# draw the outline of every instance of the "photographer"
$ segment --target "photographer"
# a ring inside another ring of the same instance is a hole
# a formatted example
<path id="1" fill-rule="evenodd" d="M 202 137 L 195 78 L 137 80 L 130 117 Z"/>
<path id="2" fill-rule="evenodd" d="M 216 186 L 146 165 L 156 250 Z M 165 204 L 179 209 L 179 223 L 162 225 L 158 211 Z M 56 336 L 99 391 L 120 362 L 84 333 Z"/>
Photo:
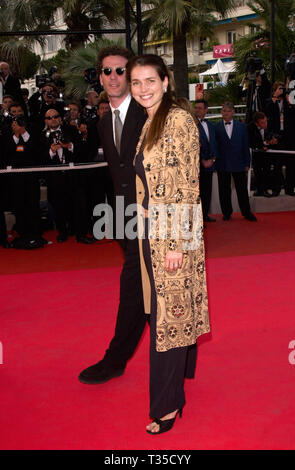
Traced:
<path id="1" fill-rule="evenodd" d="M 37 173 L 31 172 L 26 173 L 20 172 L 11 175 L 10 184 L 12 207 L 16 220 L 16 229 L 19 235 L 12 241 L 12 247 L 23 249 L 30 249 L 43 247 L 46 242 L 42 237 L 41 226 L 40 203 L 40 185 Z M 5 136 L 5 164 L 16 168 L 31 166 L 39 165 L 39 141 L 35 135 L 31 133 L 23 110 L 20 105 L 16 104 L 11 106 L 10 111 L 12 115 L 10 133 L 7 132 Z"/>
<path id="2" fill-rule="evenodd" d="M 272 146 L 276 145 L 278 143 L 278 139 L 276 138 L 269 132 L 267 118 L 265 114 L 261 112 L 256 112 L 253 116 L 253 121 L 247 125 L 249 141 L 249 147 L 253 150 L 252 157 L 252 161 L 254 173 L 256 191 L 254 192 L 254 196 L 272 197 L 273 196 L 267 191 L 270 186 L 270 166 L 269 157 L 265 155 L 265 151 Z"/>
<path id="3" fill-rule="evenodd" d="M 282 82 L 275 82 L 273 88 L 272 98 L 268 102 L 266 108 L 266 113 L 268 120 L 268 128 L 278 139 L 278 143 L 274 148 L 278 150 L 291 150 L 294 146 L 293 141 L 294 137 L 294 106 L 289 103 L 288 95 L 286 92 L 285 84 Z M 281 154 L 281 156 L 272 157 L 271 162 L 273 168 L 274 192 L 273 196 L 277 196 L 280 194 L 282 182 L 284 185 L 286 194 L 289 195 L 294 196 L 294 164 L 292 159 Z M 282 172 L 282 166 L 286 165 L 286 178 L 284 182 Z"/>
<path id="4" fill-rule="evenodd" d="M 29 100 L 30 120 L 39 124 L 40 128 L 43 129 L 45 124 L 44 116 L 49 109 L 56 109 L 59 115 L 63 117 L 64 113 L 64 101 L 58 101 L 58 90 L 54 83 L 47 83 L 42 85 L 39 92 L 35 93 Z"/>
<path id="5" fill-rule="evenodd" d="M 246 124 L 250 123 L 253 119 L 253 114 L 256 112 L 265 112 L 266 104 L 271 95 L 271 85 L 268 79 L 261 59 L 250 55 L 246 62 L 246 74 L 243 78 L 239 88 L 240 96 L 247 96 L 246 107 Z M 246 82 L 248 79 L 248 85 L 246 88 Z"/>
<path id="6" fill-rule="evenodd" d="M 87 227 L 86 204 L 86 199 L 81 190 L 78 173 L 76 176 L 77 170 L 65 171 L 49 172 L 47 176 L 48 190 L 48 199 L 52 206 L 55 212 L 55 220 L 58 233 L 57 242 L 65 242 L 70 234 L 75 234 L 78 242 L 88 244 L 92 243 L 92 239 L 87 237 L 88 225 Z M 44 163 L 47 164 L 59 165 L 72 162 L 77 162 L 80 153 L 81 139 L 77 130 L 74 126 L 63 124 L 61 116 L 54 108 L 50 108 L 45 115 L 46 128 L 42 131 L 42 144 Z"/>
<path id="7" fill-rule="evenodd" d="M 91 124 L 93 122 L 97 122 L 97 109 L 99 101 L 99 94 L 98 94 L 94 89 L 90 90 L 86 93 L 86 104 L 83 109 L 82 115 L 87 124 Z"/>

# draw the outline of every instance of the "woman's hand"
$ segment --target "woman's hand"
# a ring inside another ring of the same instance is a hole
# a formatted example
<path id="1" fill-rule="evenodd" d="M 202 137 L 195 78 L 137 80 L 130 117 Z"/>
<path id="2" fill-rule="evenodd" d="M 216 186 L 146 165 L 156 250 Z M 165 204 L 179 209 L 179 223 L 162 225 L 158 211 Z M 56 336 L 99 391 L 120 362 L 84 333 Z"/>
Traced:
<path id="1" fill-rule="evenodd" d="M 182 253 L 169 250 L 166 254 L 165 263 L 165 267 L 166 271 L 170 272 L 177 271 L 178 268 L 181 268 L 183 260 L 183 255 Z"/>

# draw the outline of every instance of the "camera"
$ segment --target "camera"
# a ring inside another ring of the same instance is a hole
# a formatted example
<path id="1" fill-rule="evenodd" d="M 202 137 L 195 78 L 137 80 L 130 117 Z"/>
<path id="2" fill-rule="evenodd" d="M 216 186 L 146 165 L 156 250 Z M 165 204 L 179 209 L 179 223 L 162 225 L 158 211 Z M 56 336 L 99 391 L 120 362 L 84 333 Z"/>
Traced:
<path id="1" fill-rule="evenodd" d="M 85 79 L 97 93 L 100 93 L 103 89 L 99 81 L 97 71 L 94 67 L 90 67 L 92 68 L 85 69 L 84 72 L 84 77 Z"/>
<path id="2" fill-rule="evenodd" d="M 20 116 L 15 116 L 11 118 L 12 122 L 16 122 L 20 127 L 25 127 L 27 125 L 27 121 L 24 115 L 18 115 Z"/>
<path id="3" fill-rule="evenodd" d="M 85 70 L 84 73 L 85 80 L 90 84 L 96 84 L 98 80 L 97 72 L 95 68 L 89 68 Z"/>
<path id="4" fill-rule="evenodd" d="M 257 72 L 259 72 L 263 67 L 263 60 L 255 55 L 253 52 L 246 60 L 246 64 L 245 71 L 247 75 L 247 77 L 251 80 L 255 80 L 256 78 Z"/>
<path id="5" fill-rule="evenodd" d="M 58 130 L 54 132 L 47 131 L 46 136 L 51 139 L 52 143 L 59 144 L 65 144 L 70 142 L 70 141 L 67 136 L 64 135 L 62 131 Z"/>
<path id="6" fill-rule="evenodd" d="M 51 82 L 51 79 L 48 74 L 39 74 L 41 75 L 36 75 L 35 79 L 36 85 L 36 87 L 40 89 L 41 88 L 47 84 Z"/>
<path id="7" fill-rule="evenodd" d="M 295 79 L 295 53 L 292 53 L 287 59 L 285 62 L 285 72 L 288 77 L 290 77 L 291 80 Z"/>
<path id="8" fill-rule="evenodd" d="M 57 72 L 57 67 L 53 66 L 54 67 L 51 67 L 48 74 L 42 74 L 36 75 L 35 79 L 36 85 L 37 88 L 41 88 L 47 84 L 49 83 L 53 83 L 59 88 L 63 88 L 65 87 L 65 83 L 60 77 Z"/>

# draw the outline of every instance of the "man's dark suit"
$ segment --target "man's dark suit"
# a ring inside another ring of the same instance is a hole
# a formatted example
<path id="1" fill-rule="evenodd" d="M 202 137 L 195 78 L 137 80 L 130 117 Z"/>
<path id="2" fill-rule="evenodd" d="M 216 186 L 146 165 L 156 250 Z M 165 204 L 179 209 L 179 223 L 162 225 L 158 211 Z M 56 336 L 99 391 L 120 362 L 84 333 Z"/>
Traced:
<path id="1" fill-rule="evenodd" d="M 13 97 L 15 102 L 18 102 L 23 108 L 26 113 L 26 108 L 24 100 L 21 91 L 20 80 L 19 82 L 18 78 L 10 74 L 9 74 L 3 86 L 3 95 L 9 95 Z"/>
<path id="2" fill-rule="evenodd" d="M 202 163 L 202 160 L 216 159 L 218 156 L 218 151 L 215 133 L 215 129 L 214 125 L 207 120 L 205 120 L 208 127 L 209 137 L 209 141 L 201 121 L 200 120 L 198 124 L 200 144 L 200 193 L 204 218 L 208 217 L 210 207 L 212 191 L 212 181 L 213 173 L 217 167 L 215 162 L 210 168 L 205 168 Z"/>
<path id="3" fill-rule="evenodd" d="M 40 186 L 37 173 L 33 172 L 29 173 L 17 173 L 13 174 L 10 183 L 10 190 L 12 205 L 16 219 L 16 228 L 18 233 L 23 241 L 36 240 L 41 238 L 40 194 Z M 40 164 L 38 151 L 40 147 L 38 137 L 28 129 L 29 135 L 29 139 L 25 142 L 22 136 L 19 137 L 18 143 L 15 142 L 12 133 L 6 134 L 5 159 L 6 164 L 15 168 L 19 168 L 29 166 L 35 166 Z"/>
<path id="4" fill-rule="evenodd" d="M 55 213 L 55 221 L 58 232 L 65 235 L 70 231 L 74 232 L 77 238 L 86 236 L 88 229 L 86 199 L 80 183 L 80 173 L 77 169 L 73 171 L 66 171 L 48 172 L 46 175 L 48 190 L 48 200 L 53 206 Z M 63 150 L 63 154 L 65 163 L 78 162 L 80 153 L 81 139 L 77 129 L 73 126 L 61 125 L 61 130 L 66 142 L 71 142 L 73 145 L 73 152 L 65 148 Z M 50 134 L 48 130 L 44 130 L 41 137 L 43 156 L 43 161 L 45 165 L 60 165 L 61 162 L 57 152 L 51 159 L 50 154 L 50 147 L 53 141 L 55 133 Z"/>
<path id="5" fill-rule="evenodd" d="M 258 194 L 264 194 L 266 190 L 270 187 L 270 167 L 268 157 L 264 154 L 263 150 L 267 145 L 263 142 L 272 137 L 267 128 L 264 132 L 264 138 L 263 138 L 259 128 L 255 123 L 256 122 L 251 122 L 247 127 L 248 131 L 249 143 L 250 148 L 254 151 L 252 155 L 252 161 L 254 173 L 255 183 L 255 187 Z M 261 149 L 261 152 L 257 151 Z"/>
<path id="6" fill-rule="evenodd" d="M 245 218 L 251 213 L 247 188 L 247 182 L 245 168 L 250 166 L 250 155 L 247 130 L 245 125 L 233 119 L 233 129 L 231 138 L 229 138 L 226 131 L 224 121 L 219 121 L 215 126 L 216 136 L 218 147 L 218 158 L 217 165 L 220 203 L 222 212 L 225 217 L 230 217 L 232 213 L 231 194 L 231 175 L 233 176 L 239 204 L 242 214 Z"/>
<path id="7" fill-rule="evenodd" d="M 270 131 L 280 137 L 278 145 L 273 148 L 280 150 L 294 150 L 294 116 L 295 114 L 294 105 L 290 105 L 285 98 L 282 100 L 283 106 L 283 113 L 284 129 L 281 131 L 280 110 L 278 101 L 273 102 L 272 98 L 267 102 L 266 113 L 268 120 L 268 127 Z M 280 158 L 278 154 L 268 160 L 273 167 L 273 190 L 277 193 L 279 193 L 283 182 L 282 169 L 281 171 L 282 165 L 286 165 L 286 179 L 284 183 L 286 193 L 293 193 L 295 182 L 295 167 L 293 158 L 287 157 L 282 154 Z"/>
<path id="8" fill-rule="evenodd" d="M 142 292 L 138 239 L 130 240 L 125 237 L 119 241 L 124 250 L 125 259 L 120 280 L 120 298 L 115 333 L 103 360 L 106 367 L 113 368 L 125 368 L 127 362 L 133 354 L 140 339 L 146 322 Z M 124 196 L 124 207 L 136 203 L 135 173 L 133 162 L 136 152 L 136 148 L 146 116 L 144 111 L 132 98 L 126 115 L 121 138 L 121 151 L 119 155 L 114 143 L 112 119 L 112 113 L 110 112 L 103 116 L 99 123 L 99 134 L 105 156 L 109 166 L 114 186 L 115 196 Z M 125 222 L 129 220 L 125 216 Z"/>

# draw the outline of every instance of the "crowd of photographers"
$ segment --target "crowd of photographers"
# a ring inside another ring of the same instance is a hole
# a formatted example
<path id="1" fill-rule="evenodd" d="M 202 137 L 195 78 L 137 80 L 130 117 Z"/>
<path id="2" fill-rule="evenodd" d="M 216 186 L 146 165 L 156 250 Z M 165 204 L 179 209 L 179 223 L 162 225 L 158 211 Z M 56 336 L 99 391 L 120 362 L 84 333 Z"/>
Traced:
<path id="1" fill-rule="evenodd" d="M 93 89 L 87 92 L 84 102 L 64 102 L 55 83 L 45 82 L 41 84 L 39 90 L 30 97 L 26 89 L 21 89 L 17 79 L 8 88 L 9 65 L 0 65 L 3 95 L 0 113 L 0 139 L 1 151 L 0 164 L 1 168 L 50 167 L 70 163 L 103 162 L 96 128 L 99 118 L 109 110 L 109 104 L 103 93 L 99 94 Z M 51 225 L 57 229 L 57 241 L 61 243 L 66 241 L 70 235 L 74 235 L 78 243 L 91 244 L 95 241 L 92 235 L 93 222 L 92 215 L 92 208 L 99 203 L 105 203 L 106 197 L 112 205 L 113 197 L 112 183 L 107 166 L 84 170 L 34 171 L 0 174 L 0 244 L 4 247 L 28 249 L 38 248 L 49 242 L 43 237 L 44 230 Z M 4 211 L 11 211 L 15 217 L 14 231 L 18 234 L 11 243 L 8 242 Z M 46 188 L 46 202 L 42 201 L 41 189 Z"/>
<path id="2" fill-rule="evenodd" d="M 2 62 L 0 66 L 0 85 L 2 93 L 2 102 L 0 110 L 0 143 L 1 149 L 0 168 L 18 168 L 60 165 L 71 162 L 78 163 L 99 162 L 104 160 L 98 140 L 97 123 L 100 117 L 110 109 L 107 97 L 93 88 L 86 94 L 84 102 L 65 102 L 56 83 L 46 80 L 38 84 L 40 89 L 30 97 L 27 89 L 21 88 L 18 80 L 10 73 L 9 64 Z M 0 174 L 0 246 L 29 249 L 42 247 L 49 242 L 43 237 L 44 229 L 52 227 L 57 228 L 57 241 L 63 243 L 73 234 L 80 243 L 91 244 L 95 241 L 92 235 L 94 206 L 107 200 L 112 206 L 113 202 L 112 182 L 107 166 L 93 169 L 52 171 L 34 171 Z M 278 196 L 283 188 L 286 194 L 294 196 L 295 178 L 295 155 L 287 154 L 281 151 L 295 150 L 293 131 L 295 120 L 295 105 L 290 101 L 290 74 L 285 83 L 277 82 L 272 87 L 261 63 L 256 63 L 248 71 L 240 86 L 240 97 L 246 101 L 246 115 L 245 122 L 248 127 L 249 145 L 252 149 L 252 163 L 254 174 L 255 196 L 273 197 Z M 4 212 L 11 211 L 15 217 L 14 229 L 17 235 L 10 244 L 8 240 Z M 42 201 L 40 189 L 46 188 L 46 202 Z"/>
<path id="3" fill-rule="evenodd" d="M 294 134 L 295 114 L 294 86 L 295 70 L 295 57 L 293 53 L 285 64 L 286 82 L 275 82 L 272 87 L 263 66 L 261 59 L 257 58 L 249 58 L 247 72 L 240 85 L 240 96 L 246 100 L 246 124 L 248 125 L 249 145 L 252 150 L 252 164 L 255 180 L 255 196 L 276 197 L 284 189 L 287 195 L 294 196 L 295 178 L 295 155 L 291 153 L 295 150 Z"/>

